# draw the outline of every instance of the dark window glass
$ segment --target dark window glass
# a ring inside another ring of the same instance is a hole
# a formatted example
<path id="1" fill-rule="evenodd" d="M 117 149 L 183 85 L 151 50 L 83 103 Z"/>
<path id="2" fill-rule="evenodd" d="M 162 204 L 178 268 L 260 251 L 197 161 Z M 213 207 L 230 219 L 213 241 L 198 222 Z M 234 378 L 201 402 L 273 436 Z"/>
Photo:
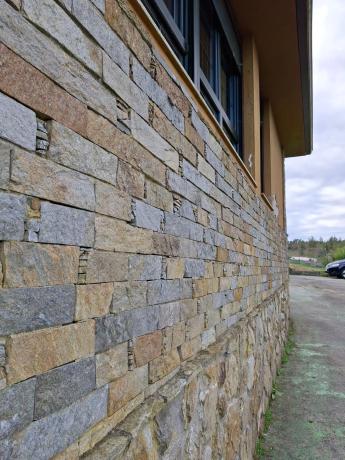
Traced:
<path id="1" fill-rule="evenodd" d="M 172 16 L 174 16 L 174 7 L 176 2 L 173 0 L 164 0 L 164 2 L 166 5 Z"/>
<path id="2" fill-rule="evenodd" d="M 204 0 L 204 2 L 201 6 L 200 17 L 200 66 L 209 83 L 213 86 L 214 77 L 214 46 L 213 13 L 212 8 L 208 1 Z"/>
<path id="3" fill-rule="evenodd" d="M 238 153 L 241 155 L 241 132 L 242 128 L 241 95 L 242 87 L 240 47 L 231 20 L 227 5 L 224 0 L 143 0 L 180 60 L 196 84 L 209 107 L 227 134 Z"/>

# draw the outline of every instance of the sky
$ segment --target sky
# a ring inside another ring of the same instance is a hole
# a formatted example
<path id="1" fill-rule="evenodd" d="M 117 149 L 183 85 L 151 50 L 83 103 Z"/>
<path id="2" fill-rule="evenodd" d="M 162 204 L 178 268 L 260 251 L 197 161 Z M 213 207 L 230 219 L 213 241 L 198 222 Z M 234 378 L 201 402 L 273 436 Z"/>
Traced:
<path id="1" fill-rule="evenodd" d="M 332 236 L 345 238 L 345 0 L 313 0 L 313 96 L 314 114 L 313 153 L 309 156 L 285 159 L 287 222 L 289 240 L 296 238 L 307 239 L 312 236 L 316 238 L 322 237 L 326 239 Z"/>

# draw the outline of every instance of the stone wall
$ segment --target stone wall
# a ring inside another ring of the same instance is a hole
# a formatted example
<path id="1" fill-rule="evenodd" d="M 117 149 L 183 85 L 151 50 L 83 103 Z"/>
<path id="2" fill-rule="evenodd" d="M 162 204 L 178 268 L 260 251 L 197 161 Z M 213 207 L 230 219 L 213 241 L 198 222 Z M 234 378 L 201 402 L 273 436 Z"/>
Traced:
<path id="1" fill-rule="evenodd" d="M 256 192 L 236 156 L 209 127 L 188 95 L 171 73 L 127 0 L 0 0 L 0 413 L 0 459 L 152 458 L 229 458 L 250 459 L 280 357 L 288 323 L 286 238 L 274 214 Z"/>

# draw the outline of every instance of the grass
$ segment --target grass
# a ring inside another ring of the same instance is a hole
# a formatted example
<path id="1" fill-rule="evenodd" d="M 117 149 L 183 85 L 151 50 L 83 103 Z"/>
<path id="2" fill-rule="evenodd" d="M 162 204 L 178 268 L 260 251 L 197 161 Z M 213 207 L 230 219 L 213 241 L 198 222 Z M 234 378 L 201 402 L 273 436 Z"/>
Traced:
<path id="1" fill-rule="evenodd" d="M 319 267 L 308 264 L 295 262 L 291 263 L 290 261 L 289 266 L 289 268 L 293 269 L 295 271 L 311 271 L 320 272 L 324 270 L 323 267 Z"/>
<path id="2" fill-rule="evenodd" d="M 260 434 L 256 444 L 255 457 L 256 460 L 263 460 L 266 458 L 265 441 L 265 436 L 267 433 L 272 422 L 272 412 L 270 404 L 264 415 L 264 421 L 262 433 Z M 282 367 L 287 364 L 290 356 L 295 346 L 295 343 L 293 339 L 293 327 L 291 324 L 289 331 L 287 341 L 283 350 L 281 362 L 282 366 L 278 371 L 276 375 L 280 375 Z M 275 400 L 278 392 L 278 387 L 275 381 L 272 386 L 272 391 L 271 400 Z"/>
<path id="3" fill-rule="evenodd" d="M 294 274 L 307 274 L 321 276 L 329 276 L 325 272 L 323 267 L 319 267 L 308 264 L 296 262 L 290 262 L 289 265 L 289 271 L 293 273 Z"/>

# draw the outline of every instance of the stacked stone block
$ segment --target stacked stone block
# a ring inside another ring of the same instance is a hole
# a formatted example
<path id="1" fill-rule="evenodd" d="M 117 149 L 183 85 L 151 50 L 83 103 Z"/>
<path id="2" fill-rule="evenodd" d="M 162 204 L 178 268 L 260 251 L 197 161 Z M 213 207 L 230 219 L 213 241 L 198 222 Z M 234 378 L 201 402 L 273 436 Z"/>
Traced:
<path id="1" fill-rule="evenodd" d="M 167 66 L 127 0 L 0 0 L 0 405 L 0 458 L 11 459 L 138 458 L 145 451 L 149 458 L 199 458 L 203 449 L 211 455 L 250 458 L 285 339 L 288 320 L 286 238 L 273 213 L 256 193 L 236 157 L 201 118 L 195 105 Z"/>

